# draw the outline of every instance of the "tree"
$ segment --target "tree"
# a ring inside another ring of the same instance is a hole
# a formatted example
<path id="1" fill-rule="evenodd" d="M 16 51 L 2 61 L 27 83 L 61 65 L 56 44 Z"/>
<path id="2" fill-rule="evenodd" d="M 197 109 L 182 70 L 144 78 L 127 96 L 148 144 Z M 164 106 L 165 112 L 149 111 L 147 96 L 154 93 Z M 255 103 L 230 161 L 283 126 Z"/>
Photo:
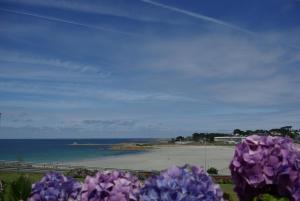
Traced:
<path id="1" fill-rule="evenodd" d="M 216 168 L 212 167 L 210 167 L 207 171 L 208 174 L 212 174 L 217 175 L 218 174 L 218 170 Z"/>
<path id="2" fill-rule="evenodd" d="M 214 135 L 206 135 L 206 140 L 211 143 L 215 142 L 214 141 Z"/>
<path id="3" fill-rule="evenodd" d="M 193 133 L 192 135 L 193 141 L 199 141 L 201 138 L 201 134 L 197 133 Z"/>
<path id="4" fill-rule="evenodd" d="M 247 134 L 247 132 L 245 132 L 239 129 L 235 129 L 234 132 L 235 135 L 244 136 L 248 135 Z"/>
<path id="5" fill-rule="evenodd" d="M 180 136 L 176 137 L 175 141 L 184 141 L 184 137 L 183 136 Z"/>
<path id="6" fill-rule="evenodd" d="M 252 130 L 248 130 L 245 132 L 246 136 L 252 135 L 251 134 L 254 132 Z"/>
<path id="7" fill-rule="evenodd" d="M 236 135 L 240 135 L 241 134 L 241 130 L 239 129 L 234 129 L 233 134 Z"/>

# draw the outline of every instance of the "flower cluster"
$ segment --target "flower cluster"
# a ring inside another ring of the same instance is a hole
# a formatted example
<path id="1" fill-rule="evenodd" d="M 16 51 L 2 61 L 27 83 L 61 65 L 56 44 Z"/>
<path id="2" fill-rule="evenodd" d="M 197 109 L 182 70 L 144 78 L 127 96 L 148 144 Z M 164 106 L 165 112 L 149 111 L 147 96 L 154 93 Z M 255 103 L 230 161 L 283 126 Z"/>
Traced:
<path id="1" fill-rule="evenodd" d="M 300 201 L 300 153 L 293 143 L 291 139 L 287 138 L 267 136 L 258 136 L 254 135 L 247 138 L 237 145 L 233 159 L 231 162 L 230 167 L 232 178 L 236 186 L 235 189 L 240 199 L 244 201 L 252 200 L 256 196 L 262 193 L 278 194 L 281 196 L 288 196 L 291 200 Z"/>
<path id="2" fill-rule="evenodd" d="M 194 166 L 186 165 L 181 167 L 174 166 L 165 171 L 161 172 L 160 176 L 154 176 L 146 180 L 145 184 L 140 193 L 140 200 L 143 201 L 199 201 L 197 200 L 206 201 L 223 201 L 223 193 L 217 184 L 215 185 L 209 175 L 201 168 Z"/>
<path id="3" fill-rule="evenodd" d="M 129 173 L 122 172 L 118 171 L 104 171 L 102 172 L 98 172 L 95 177 L 87 176 L 84 183 L 82 187 L 81 200 L 84 201 L 138 201 L 139 190 L 141 185 L 137 178 Z"/>
<path id="4" fill-rule="evenodd" d="M 80 194 L 81 188 L 81 184 L 74 179 L 72 178 L 68 178 L 63 175 L 59 173 L 53 172 L 51 172 L 46 175 L 38 182 L 33 185 L 30 197 L 27 201 L 52 201 L 56 200 L 63 201 L 73 201 L 78 200 Z"/>

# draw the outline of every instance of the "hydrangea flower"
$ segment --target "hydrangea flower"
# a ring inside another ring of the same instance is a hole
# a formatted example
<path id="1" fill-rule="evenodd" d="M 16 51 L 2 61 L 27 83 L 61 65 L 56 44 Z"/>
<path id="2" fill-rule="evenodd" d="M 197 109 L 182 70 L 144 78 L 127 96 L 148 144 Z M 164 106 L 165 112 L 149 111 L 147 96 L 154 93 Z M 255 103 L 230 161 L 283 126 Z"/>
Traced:
<path id="1" fill-rule="evenodd" d="M 63 175 L 59 173 L 53 172 L 51 172 L 46 175 L 38 182 L 34 184 L 33 185 L 30 198 L 29 197 L 28 201 L 73 201 L 78 200 L 80 194 L 81 188 L 81 184 L 75 180 L 76 179 L 66 177 Z"/>
<path id="2" fill-rule="evenodd" d="M 117 171 L 115 170 L 113 171 L 107 171 L 99 172 L 93 177 L 87 176 L 84 183 L 82 188 L 81 199 L 83 201 L 138 201 L 138 197 L 139 191 L 141 185 L 138 179 L 134 176 L 129 173 Z"/>
<path id="3" fill-rule="evenodd" d="M 194 166 L 187 165 L 180 167 L 174 166 L 166 170 L 161 172 L 160 176 L 153 176 L 146 180 L 144 186 L 141 190 L 140 195 L 140 201 L 200 201 L 223 201 L 223 193 L 219 187 L 219 185 L 214 184 L 210 176 L 201 168 Z"/>
<path id="4" fill-rule="evenodd" d="M 235 188 L 240 200 L 247 201 L 251 201 L 256 196 L 263 193 L 269 193 L 287 197 L 292 200 L 299 201 L 300 199 L 300 156 L 299 151 L 295 146 L 292 140 L 289 138 L 266 136 L 260 136 L 254 135 L 246 138 L 239 144 L 236 147 L 233 159 L 230 164 L 230 168 L 233 180 L 235 184 Z"/>

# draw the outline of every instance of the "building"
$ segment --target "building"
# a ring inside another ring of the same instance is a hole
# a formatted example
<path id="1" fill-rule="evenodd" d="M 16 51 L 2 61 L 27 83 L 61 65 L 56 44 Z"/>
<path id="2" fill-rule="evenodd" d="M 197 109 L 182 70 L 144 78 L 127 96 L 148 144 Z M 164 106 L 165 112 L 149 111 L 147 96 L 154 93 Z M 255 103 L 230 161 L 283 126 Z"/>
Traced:
<path id="1" fill-rule="evenodd" d="M 225 137 L 215 137 L 214 140 L 216 142 L 227 144 L 236 144 L 242 141 L 242 139 L 244 139 L 247 137 L 239 136 L 227 136 Z"/>

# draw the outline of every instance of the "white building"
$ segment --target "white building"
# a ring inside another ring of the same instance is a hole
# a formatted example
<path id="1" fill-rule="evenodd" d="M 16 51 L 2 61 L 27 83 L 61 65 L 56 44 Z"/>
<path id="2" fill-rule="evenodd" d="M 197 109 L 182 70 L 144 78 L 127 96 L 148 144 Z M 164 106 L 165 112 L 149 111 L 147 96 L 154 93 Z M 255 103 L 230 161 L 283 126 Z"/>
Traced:
<path id="1" fill-rule="evenodd" d="M 220 142 L 228 144 L 236 144 L 242 141 L 242 139 L 244 139 L 247 137 L 235 136 L 228 136 L 224 137 L 215 137 L 214 140 L 216 142 Z"/>

